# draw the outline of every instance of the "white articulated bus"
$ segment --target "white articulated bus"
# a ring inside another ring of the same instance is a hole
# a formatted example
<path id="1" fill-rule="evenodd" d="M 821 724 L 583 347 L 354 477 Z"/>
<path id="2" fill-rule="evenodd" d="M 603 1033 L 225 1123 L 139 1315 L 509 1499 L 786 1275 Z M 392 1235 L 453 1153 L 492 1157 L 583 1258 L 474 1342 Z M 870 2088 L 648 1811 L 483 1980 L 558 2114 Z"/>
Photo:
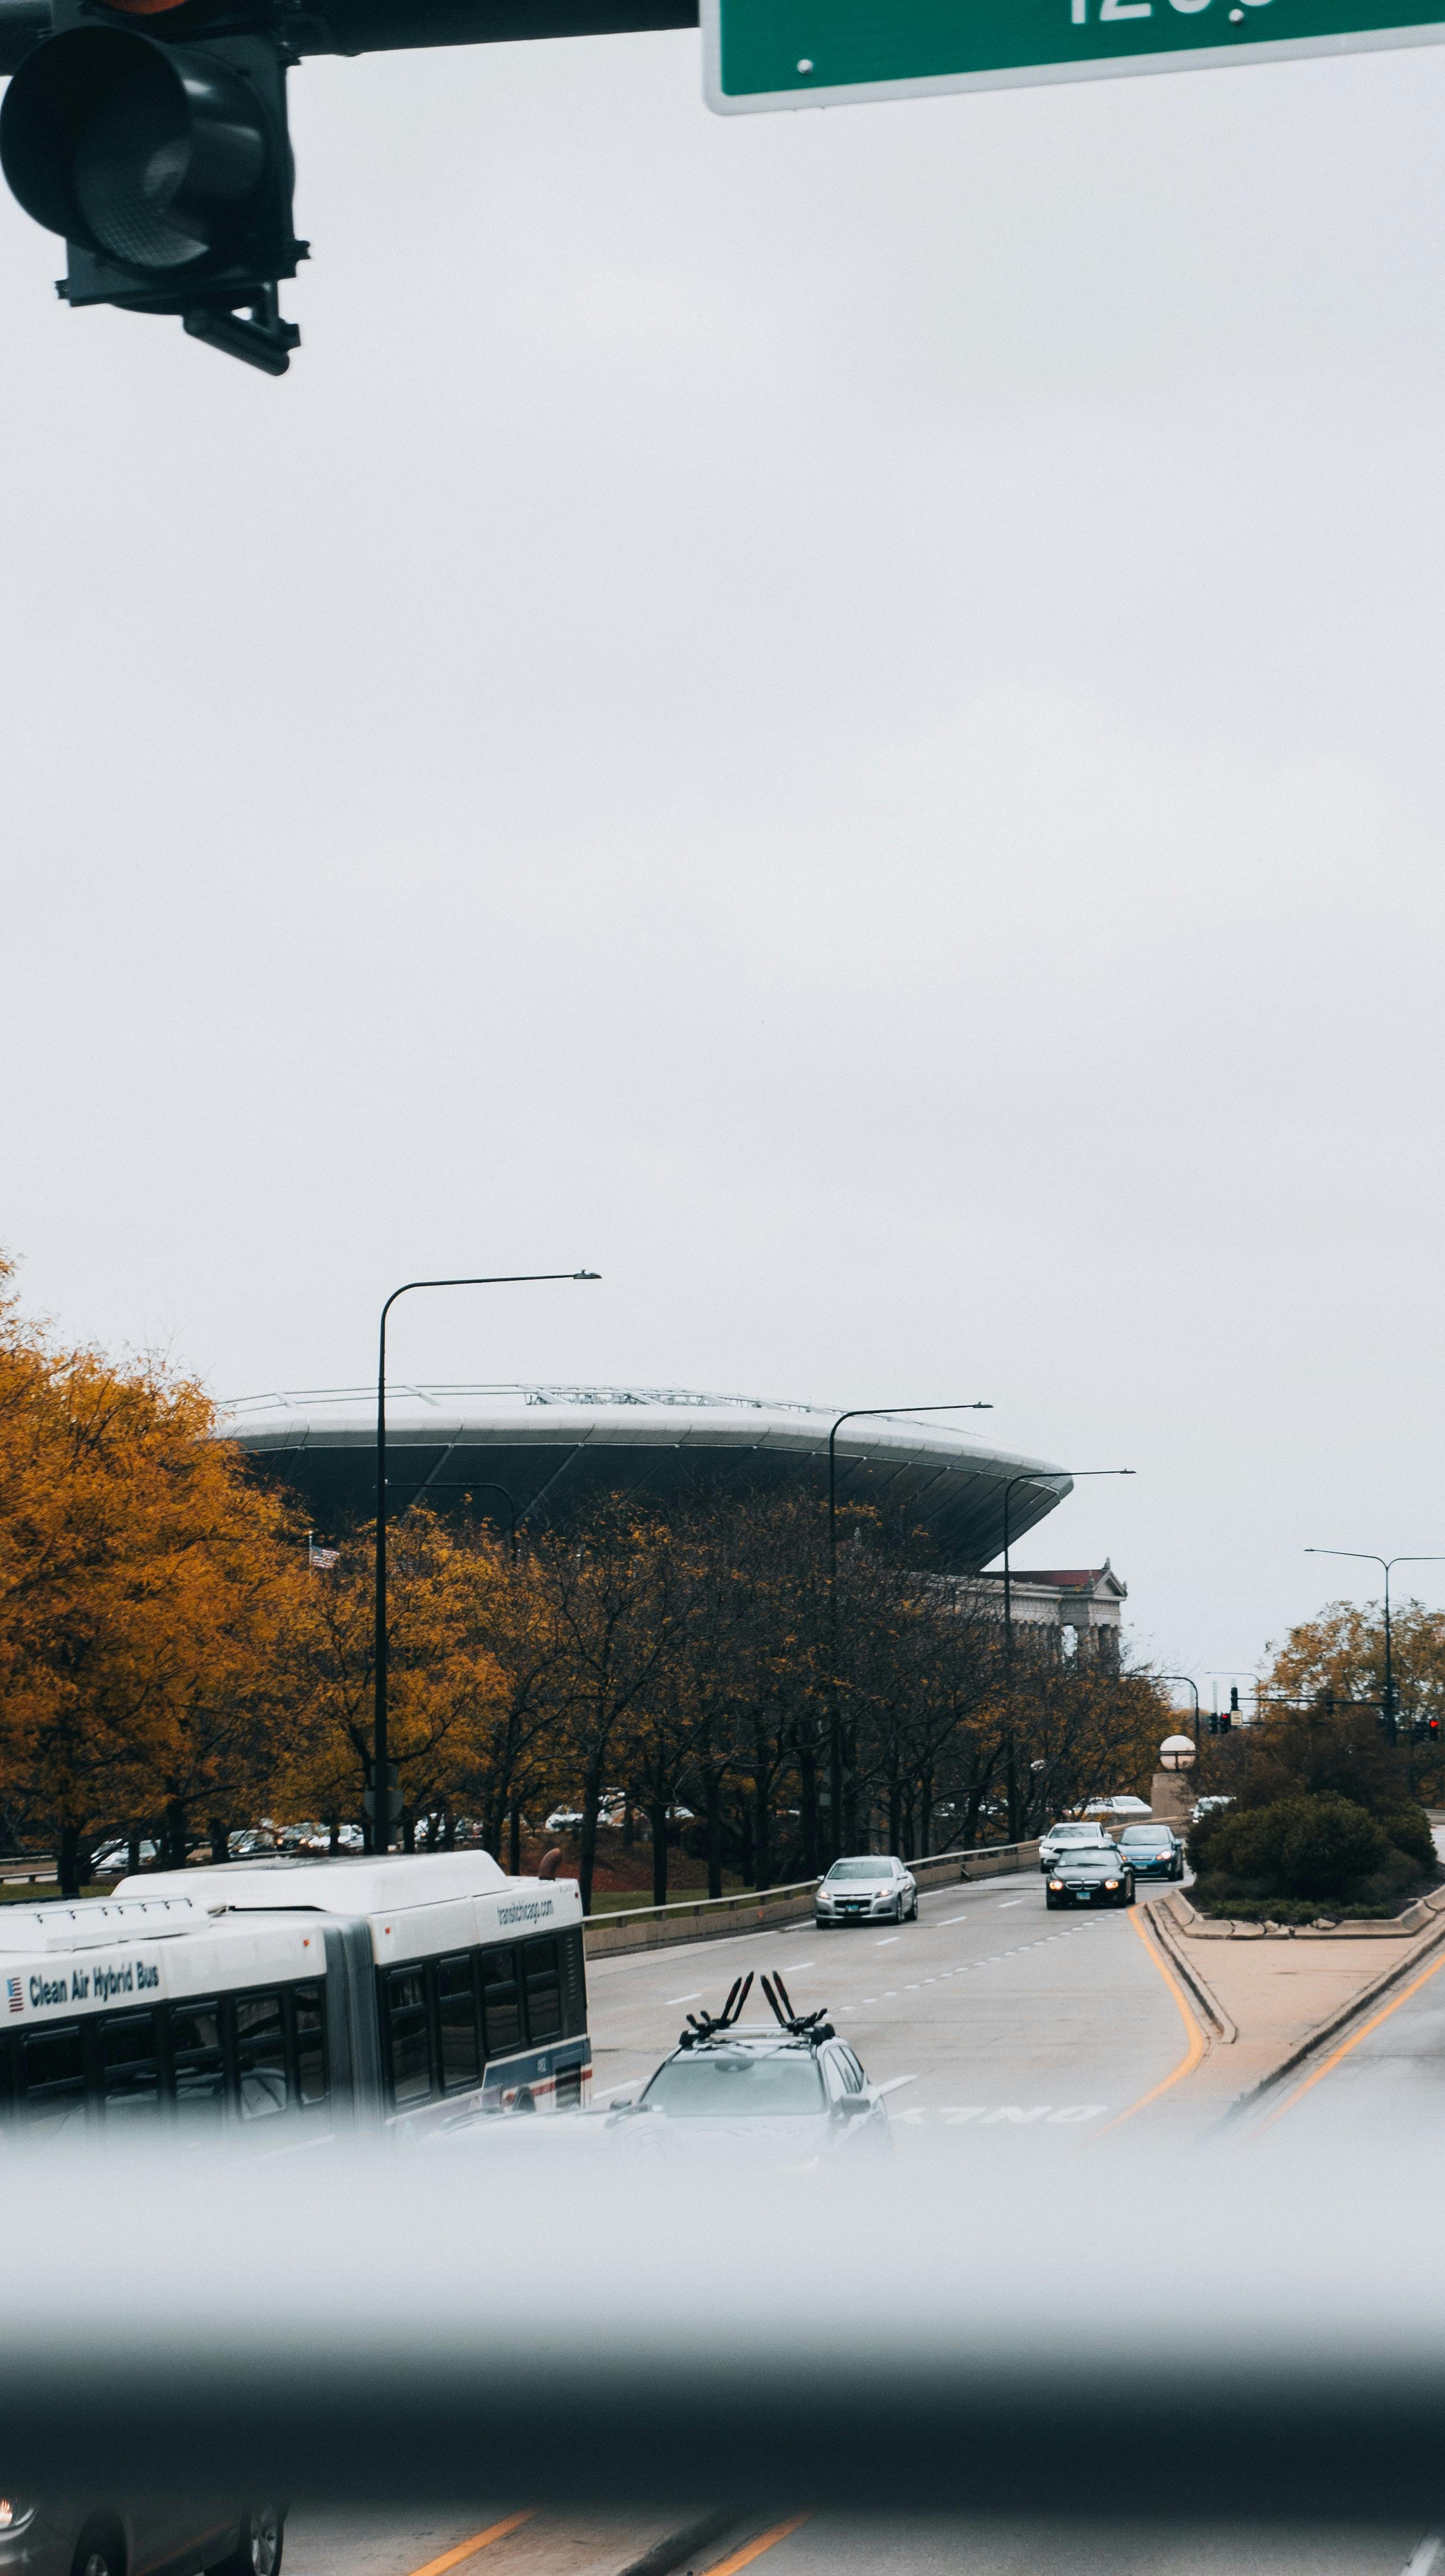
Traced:
<path id="1" fill-rule="evenodd" d="M 591 2078 L 579 1890 L 575 1882 L 509 1879 L 488 1855 L 464 1853 L 309 1862 L 284 1859 L 129 1878 L 107 1898 L 0 1908 L 0 2111 L 34 2134 L 155 2119 L 183 2132 L 289 2121 L 265 2133 L 278 2142 L 390 2125 L 401 2133 L 467 2112 L 540 2110 L 585 2105 Z"/>

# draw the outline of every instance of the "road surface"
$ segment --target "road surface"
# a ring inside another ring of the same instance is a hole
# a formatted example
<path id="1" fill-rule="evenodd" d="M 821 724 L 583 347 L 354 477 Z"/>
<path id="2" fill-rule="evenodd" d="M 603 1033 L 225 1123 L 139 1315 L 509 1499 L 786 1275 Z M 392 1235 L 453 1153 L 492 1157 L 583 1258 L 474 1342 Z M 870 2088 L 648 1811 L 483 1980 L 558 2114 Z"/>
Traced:
<path id="1" fill-rule="evenodd" d="M 1087 2136 L 1145 2103 L 1182 2067 L 1193 2032 L 1135 1912 L 1048 1912 L 1040 1873 L 972 1885 L 953 1884 L 922 1895 L 917 1924 L 840 1926 L 821 1931 L 808 1924 L 597 1961 L 588 1971 L 596 2102 L 635 2091 L 675 2044 L 688 2010 L 719 2009 L 732 1979 L 747 1969 L 780 1968 L 797 2010 L 824 2005 L 874 2081 L 885 2085 L 901 2153 L 975 2126 L 1032 2127 Z M 744 2018 L 767 2021 L 769 2008 L 755 1985 Z"/>

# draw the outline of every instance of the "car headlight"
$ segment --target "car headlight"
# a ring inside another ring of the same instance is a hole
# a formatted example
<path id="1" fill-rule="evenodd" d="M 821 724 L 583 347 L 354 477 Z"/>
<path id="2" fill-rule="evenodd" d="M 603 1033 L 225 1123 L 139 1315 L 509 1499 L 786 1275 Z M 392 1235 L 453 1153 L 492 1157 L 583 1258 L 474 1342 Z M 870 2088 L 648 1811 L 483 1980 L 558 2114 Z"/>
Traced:
<path id="1" fill-rule="evenodd" d="M 20 2527 L 30 2519 L 34 2511 L 34 2504 L 30 2500 L 14 2497 L 7 2499 L 0 2496 L 0 2531 L 8 2531 Z"/>
<path id="2" fill-rule="evenodd" d="M 1107 1891 L 1116 1891 L 1121 1883 L 1116 1879 L 1109 1879 L 1104 1884 Z"/>
<path id="3" fill-rule="evenodd" d="M 1050 1883 L 1050 1892 L 1063 1892 L 1064 1882 L 1059 1878 L 1051 1878 Z"/>

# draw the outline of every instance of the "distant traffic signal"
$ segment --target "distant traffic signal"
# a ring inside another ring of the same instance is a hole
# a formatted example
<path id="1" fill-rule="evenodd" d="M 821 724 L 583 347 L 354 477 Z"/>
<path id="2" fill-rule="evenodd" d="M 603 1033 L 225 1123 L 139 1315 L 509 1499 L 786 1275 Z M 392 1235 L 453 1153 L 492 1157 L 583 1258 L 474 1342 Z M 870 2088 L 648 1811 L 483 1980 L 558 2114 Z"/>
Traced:
<path id="1" fill-rule="evenodd" d="M 98 303 L 180 316 L 188 332 L 274 374 L 284 373 L 300 333 L 278 316 L 277 287 L 307 250 L 292 234 L 293 175 L 285 97 L 286 49 L 270 33 L 229 12 L 220 27 L 200 0 L 119 0 L 102 9 L 85 0 L 53 0 L 54 32 L 23 57 L 0 107 L 0 164 L 13 193 L 35 220 L 66 239 L 69 266 L 58 290 L 73 306 Z"/>

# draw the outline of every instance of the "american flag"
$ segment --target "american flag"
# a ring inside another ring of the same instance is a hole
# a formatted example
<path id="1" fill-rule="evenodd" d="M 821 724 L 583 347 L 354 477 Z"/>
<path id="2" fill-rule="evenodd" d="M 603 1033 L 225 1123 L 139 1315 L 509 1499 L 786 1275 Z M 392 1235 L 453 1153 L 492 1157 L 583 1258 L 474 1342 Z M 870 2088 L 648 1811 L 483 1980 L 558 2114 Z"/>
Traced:
<path id="1" fill-rule="evenodd" d="M 7 1984 L 9 2011 L 13 2014 L 23 2011 L 22 1983 L 18 1977 L 8 1976 Z"/>

